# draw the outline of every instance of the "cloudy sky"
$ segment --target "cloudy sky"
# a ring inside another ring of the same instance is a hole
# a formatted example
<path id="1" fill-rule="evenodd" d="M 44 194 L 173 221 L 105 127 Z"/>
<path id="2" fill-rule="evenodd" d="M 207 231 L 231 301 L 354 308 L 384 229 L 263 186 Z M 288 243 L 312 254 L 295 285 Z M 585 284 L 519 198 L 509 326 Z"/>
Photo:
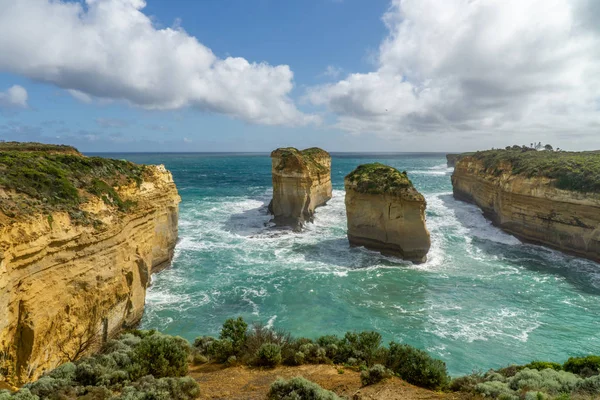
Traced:
<path id="1" fill-rule="evenodd" d="M 0 0 L 0 139 L 74 144 L 84 151 L 267 151 L 280 146 L 320 146 L 332 151 L 452 151 L 480 149 L 539 141 L 567 149 L 600 149 L 600 0 L 170 0 Z"/>

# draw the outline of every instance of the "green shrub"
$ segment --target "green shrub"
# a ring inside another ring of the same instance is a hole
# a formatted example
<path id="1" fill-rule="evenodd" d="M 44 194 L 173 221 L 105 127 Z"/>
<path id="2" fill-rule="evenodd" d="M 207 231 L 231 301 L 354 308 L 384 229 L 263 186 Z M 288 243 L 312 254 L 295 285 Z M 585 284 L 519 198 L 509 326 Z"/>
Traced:
<path id="1" fill-rule="evenodd" d="M 549 397 L 545 394 L 541 392 L 534 391 L 530 391 L 525 394 L 525 400 L 547 400 L 548 398 Z"/>
<path id="2" fill-rule="evenodd" d="M 596 375 L 591 377 L 584 379 L 578 383 L 576 387 L 576 391 L 580 393 L 591 394 L 600 394 L 600 375 Z"/>
<path id="3" fill-rule="evenodd" d="M 451 381 L 449 385 L 449 390 L 457 392 L 474 392 L 477 385 L 485 381 L 484 376 L 479 372 L 473 372 L 472 374 L 456 378 Z"/>
<path id="4" fill-rule="evenodd" d="M 365 386 L 378 383 L 393 376 L 392 372 L 379 363 L 370 368 L 366 371 L 362 371 L 360 375 L 362 385 Z"/>
<path id="5" fill-rule="evenodd" d="M 582 376 L 587 377 L 600 374 L 600 356 L 591 355 L 584 357 L 571 357 L 564 363 L 563 367 L 565 371 L 571 372 Z"/>
<path id="6" fill-rule="evenodd" d="M 270 400 L 342 400 L 334 393 L 324 389 L 315 383 L 307 380 L 302 377 L 296 377 L 287 381 L 280 379 L 271 384 L 267 398 Z"/>
<path id="7" fill-rule="evenodd" d="M 389 348 L 389 353 L 386 366 L 403 379 L 410 383 L 426 388 L 433 389 L 437 389 L 445 387 L 449 381 L 445 363 L 440 360 L 434 359 L 425 352 L 405 344 L 399 344 L 391 342 Z"/>
<path id="8" fill-rule="evenodd" d="M 124 387 L 120 395 L 116 400 L 191 400 L 197 398 L 200 392 L 199 386 L 191 377 L 175 378 L 163 378 L 157 379 L 151 376 L 147 376 L 142 378 L 134 384 Z"/>
<path id="9" fill-rule="evenodd" d="M 259 366 L 274 367 L 281 363 L 282 359 L 281 352 L 281 348 L 279 345 L 272 343 L 264 343 L 259 349 L 256 353 L 254 363 Z"/>
<path id="10" fill-rule="evenodd" d="M 558 371 L 562 370 L 563 368 L 561 364 L 553 362 L 537 361 L 533 361 L 528 364 L 524 365 L 523 368 L 534 369 L 540 371 L 546 369 L 552 369 Z"/>
<path id="11" fill-rule="evenodd" d="M 581 378 L 571 373 L 563 371 L 556 371 L 552 369 L 546 369 L 541 371 L 524 369 L 511 378 L 509 385 L 514 390 L 520 390 L 524 389 L 540 391 L 551 394 L 569 393 L 574 390 Z"/>
<path id="12" fill-rule="evenodd" d="M 510 388 L 507 383 L 496 381 L 489 382 L 483 382 L 476 385 L 475 391 L 485 397 L 489 397 L 495 399 L 519 400 L 519 398 Z"/>
<path id="13" fill-rule="evenodd" d="M 363 361 L 369 366 L 373 364 L 376 356 L 380 348 L 382 339 L 380 334 L 376 332 L 370 332 L 366 331 L 361 333 L 351 332 L 347 332 L 341 342 L 337 344 L 339 357 L 334 361 L 343 362 L 350 358 L 355 358 Z"/>
<path id="14" fill-rule="evenodd" d="M 40 397 L 31 393 L 28 388 L 24 388 L 18 391 L 20 392 L 13 394 L 9 392 L 0 392 L 0 400 L 40 400 Z"/>
<path id="15" fill-rule="evenodd" d="M 152 375 L 156 378 L 167 377 L 176 377 L 186 375 L 188 370 L 188 358 L 190 354 L 190 347 L 188 342 L 184 339 L 179 337 L 175 337 L 159 334 L 155 334 L 150 336 L 143 338 L 139 344 L 135 347 L 132 353 L 132 359 L 140 368 L 135 375 L 139 376 Z"/>
<path id="16" fill-rule="evenodd" d="M 246 341 L 247 337 L 247 330 L 248 326 L 241 316 L 236 319 L 229 319 L 224 322 L 220 335 L 221 340 L 225 339 L 229 339 L 232 344 L 233 355 L 239 355 Z"/>
<path id="17" fill-rule="evenodd" d="M 211 342 L 208 347 L 207 354 L 212 358 L 219 362 L 223 363 L 227 361 L 234 353 L 233 346 L 233 342 L 229 339 L 224 339 L 222 340 L 215 340 Z"/>

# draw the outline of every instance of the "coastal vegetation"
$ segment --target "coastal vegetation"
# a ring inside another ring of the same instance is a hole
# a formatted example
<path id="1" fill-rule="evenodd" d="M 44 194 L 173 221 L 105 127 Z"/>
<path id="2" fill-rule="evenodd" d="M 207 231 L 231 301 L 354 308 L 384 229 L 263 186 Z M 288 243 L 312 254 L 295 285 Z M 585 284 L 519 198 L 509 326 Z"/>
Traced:
<path id="1" fill-rule="evenodd" d="M 29 215 L 40 212 L 49 213 L 56 211 L 68 211 L 74 221 L 85 223 L 90 222 L 83 211 L 79 210 L 79 205 L 92 196 L 100 197 L 105 203 L 125 212 L 135 204 L 122 198 L 114 188 L 134 183 L 141 184 L 145 167 L 127 161 L 110 159 L 99 157 L 85 157 L 72 147 L 30 143 L 0 142 L 0 187 L 7 191 L 7 195 L 0 197 L 0 210 L 9 217 L 20 215 Z"/>
<path id="2" fill-rule="evenodd" d="M 405 344 L 391 343 L 387 347 L 382 345 L 381 335 L 376 332 L 348 332 L 343 337 L 328 335 L 313 339 L 292 337 L 289 333 L 259 324 L 248 325 L 242 318 L 226 320 L 219 337 L 199 336 L 192 345 L 182 338 L 164 335 L 155 331 L 131 331 L 105 343 L 99 354 L 62 365 L 14 393 L 0 391 L 0 400 L 74 399 L 79 398 L 106 400 L 195 399 L 200 393 L 201 388 L 193 378 L 187 376 L 189 364 L 221 363 L 225 366 L 245 365 L 270 369 L 279 365 L 297 366 L 303 364 L 332 364 L 362 372 L 360 378 L 363 386 L 375 384 L 395 376 L 415 385 L 432 390 L 459 392 L 471 398 L 486 398 L 502 400 L 536 400 L 541 399 L 572 400 L 597 398 L 600 394 L 600 357 L 594 356 L 569 358 L 564 364 L 536 361 L 521 366 L 513 365 L 501 369 L 450 379 L 443 361 L 432 358 L 428 353 Z M 338 396 L 303 378 L 298 377 L 288 380 L 278 380 L 272 384 L 268 395 L 268 399 L 312 399 L 335 400 Z"/>
<path id="3" fill-rule="evenodd" d="M 345 179 L 354 186 L 356 191 L 361 193 L 378 194 L 385 194 L 383 193 L 395 194 L 413 186 L 411 181 L 405 171 L 401 172 L 394 168 L 380 163 L 361 164 L 356 169 L 348 174 Z"/>
<path id="4" fill-rule="evenodd" d="M 285 148 L 280 148 L 275 150 L 271 153 L 271 157 L 278 156 L 281 160 L 278 166 L 279 171 L 290 168 L 299 168 L 298 162 L 304 163 L 309 170 L 321 173 L 328 173 L 328 168 L 321 163 L 319 159 L 330 157 L 329 153 L 322 149 L 315 147 L 302 150 L 299 150 L 293 147 L 289 147 Z"/>
<path id="5" fill-rule="evenodd" d="M 600 152 L 577 152 L 555 151 L 551 150 L 551 145 L 547 150 L 539 151 L 534 148 L 525 146 L 510 146 L 505 149 L 482 151 L 471 154 L 471 157 L 482 161 L 487 171 L 497 176 L 506 173 L 525 176 L 529 178 L 542 177 L 552 179 L 555 186 L 560 189 L 582 192 L 600 193 Z"/>

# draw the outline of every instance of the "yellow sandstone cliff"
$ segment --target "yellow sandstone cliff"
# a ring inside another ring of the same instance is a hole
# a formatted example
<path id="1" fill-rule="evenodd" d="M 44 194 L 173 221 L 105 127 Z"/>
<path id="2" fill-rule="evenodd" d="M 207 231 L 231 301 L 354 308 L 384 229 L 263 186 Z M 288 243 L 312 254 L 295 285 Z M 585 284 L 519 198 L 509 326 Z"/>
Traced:
<path id="1" fill-rule="evenodd" d="M 132 205 L 126 212 L 120 211 L 106 195 L 86 197 L 75 213 L 68 209 L 48 212 L 40 206 L 39 211 L 26 216 L 0 211 L 0 379 L 15 383 L 29 381 L 38 377 L 45 371 L 94 350 L 105 340 L 124 328 L 136 325 L 142 317 L 146 293 L 151 273 L 170 265 L 177 236 L 179 196 L 170 172 L 162 166 L 145 166 L 141 175 L 141 179 L 115 188 L 121 200 Z M 12 197 L 21 199 L 14 191 L 0 186 L 0 198 L 9 201 Z M 84 214 L 94 223 L 82 223 L 72 216 Z"/>
<path id="2" fill-rule="evenodd" d="M 317 207 L 324 205 L 332 198 L 331 167 L 331 157 L 326 151 L 316 148 L 312 148 L 301 151 L 294 148 L 281 148 L 271 152 L 272 164 L 273 198 L 269 208 L 274 217 L 274 222 L 278 225 L 290 226 L 296 229 L 301 228 L 304 223 L 313 221 L 314 212 Z"/>
<path id="3" fill-rule="evenodd" d="M 505 231 L 525 241 L 548 246 L 565 252 L 594 260 L 600 263 L 600 193 L 586 193 L 570 190 L 563 190 L 556 187 L 555 180 L 542 176 L 530 176 L 514 173 L 513 167 L 509 161 L 501 162 L 493 168 L 487 168 L 482 160 L 472 156 L 464 156 L 456 164 L 452 179 L 454 195 L 456 199 L 473 203 L 479 206 L 491 221 Z"/>
<path id="4" fill-rule="evenodd" d="M 416 262 L 424 262 L 430 247 L 430 235 L 426 227 L 425 216 L 426 202 L 424 198 L 413 186 L 406 173 L 402 173 L 391 167 L 377 163 L 360 166 L 345 178 L 345 185 L 346 195 L 345 199 L 348 229 L 348 238 L 351 245 L 356 246 L 361 246 Z"/>

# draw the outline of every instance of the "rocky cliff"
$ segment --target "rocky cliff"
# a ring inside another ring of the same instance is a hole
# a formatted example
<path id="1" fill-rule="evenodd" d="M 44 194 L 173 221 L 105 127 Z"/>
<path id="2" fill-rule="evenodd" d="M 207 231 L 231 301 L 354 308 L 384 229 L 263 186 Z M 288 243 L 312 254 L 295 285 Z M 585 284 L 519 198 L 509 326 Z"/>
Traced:
<path id="1" fill-rule="evenodd" d="M 351 245 L 362 246 L 416 262 L 424 262 L 430 247 L 430 236 L 426 227 L 425 216 L 426 202 L 424 198 L 415 188 L 405 173 L 379 163 L 360 166 L 345 178 L 345 185 L 346 195 L 345 199 L 348 229 L 348 238 Z"/>
<path id="2" fill-rule="evenodd" d="M 318 148 L 312 148 L 301 151 L 294 148 L 281 148 L 271 152 L 272 164 L 273 198 L 269 208 L 274 217 L 274 222 L 278 225 L 290 226 L 296 229 L 300 229 L 305 222 L 312 222 L 315 209 L 320 206 L 325 205 L 332 196 L 331 169 L 331 156 L 325 151 Z"/>
<path id="3" fill-rule="evenodd" d="M 141 320 L 150 274 L 170 264 L 177 236 L 178 206 L 180 198 L 170 173 L 162 166 L 141 166 L 123 161 L 84 157 L 77 153 L 42 151 L 5 151 L 0 147 L 0 244 L 0 373 L 0 380 L 23 382 L 34 379 L 46 370 L 95 350 L 105 340 L 125 327 L 133 326 Z"/>
<path id="4" fill-rule="evenodd" d="M 572 254 L 600 261 L 600 184 L 596 168 L 600 168 L 600 155 L 591 153 L 564 153 L 497 150 L 477 153 L 460 159 L 452 176 L 453 189 L 455 198 L 476 204 L 495 225 L 525 241 L 545 245 Z"/>

